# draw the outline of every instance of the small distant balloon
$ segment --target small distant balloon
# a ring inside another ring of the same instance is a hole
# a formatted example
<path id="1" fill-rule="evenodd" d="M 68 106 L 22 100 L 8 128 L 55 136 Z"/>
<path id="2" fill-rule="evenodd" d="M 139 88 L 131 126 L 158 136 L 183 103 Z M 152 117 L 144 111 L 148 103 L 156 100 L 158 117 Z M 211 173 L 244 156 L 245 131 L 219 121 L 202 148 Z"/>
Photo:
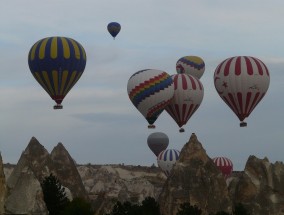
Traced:
<path id="1" fill-rule="evenodd" d="M 64 37 L 48 37 L 40 40 L 35 43 L 31 48 L 29 52 L 28 58 L 28 62 L 30 70 L 32 74 L 36 80 L 50 96 L 56 103 L 53 109 L 62 109 L 62 102 L 67 94 L 80 78 L 84 71 L 86 64 L 86 54 L 84 49 L 81 44 L 73 39 Z"/>
<path id="2" fill-rule="evenodd" d="M 240 127 L 244 127 L 248 124 L 243 120 L 248 117 L 265 95 L 269 87 L 270 79 L 269 71 L 264 63 L 260 60 L 254 57 L 246 56 L 235 56 L 227 59 L 220 63 L 216 69 L 214 75 L 214 84 L 217 92 L 222 99 L 231 109 L 237 116 L 241 122 L 240 123 Z"/>
<path id="3" fill-rule="evenodd" d="M 159 155 L 159 153 L 167 148 L 169 143 L 169 139 L 167 135 L 165 133 L 161 132 L 154 132 L 148 136 L 147 141 L 149 147 L 153 153 L 157 156 Z"/>
<path id="4" fill-rule="evenodd" d="M 183 73 L 191 75 L 199 79 L 201 78 L 205 70 L 205 64 L 202 58 L 197 56 L 186 56 L 179 59 L 176 64 L 176 69 L 178 74 L 182 74 Z"/>
<path id="5" fill-rule="evenodd" d="M 165 107 L 169 104 L 173 97 L 174 92 L 174 88 L 172 79 L 169 74 L 163 71 L 154 69 L 148 69 L 142 70 L 137 72 L 132 75 L 128 81 L 127 86 L 127 90 L 129 98 L 133 104 L 149 123 L 148 128 L 155 128 L 154 122 L 156 121 L 160 114 L 164 111 Z"/>
<path id="6" fill-rule="evenodd" d="M 158 155 L 157 160 L 158 166 L 162 169 L 166 176 L 170 176 L 169 175 L 171 171 L 173 166 L 179 158 L 180 153 L 181 152 L 175 149 L 167 149 L 165 150 L 164 150 Z"/>
<path id="7" fill-rule="evenodd" d="M 233 165 L 232 161 L 228 158 L 224 157 L 216 157 L 212 159 L 213 161 L 222 173 L 225 178 L 231 177 L 230 176 L 232 173 L 233 169 Z"/>
<path id="8" fill-rule="evenodd" d="M 115 40 L 116 35 L 117 36 L 121 29 L 121 25 L 119 23 L 115 22 L 110 22 L 112 23 L 109 23 L 107 27 L 108 31 L 112 36 Z"/>

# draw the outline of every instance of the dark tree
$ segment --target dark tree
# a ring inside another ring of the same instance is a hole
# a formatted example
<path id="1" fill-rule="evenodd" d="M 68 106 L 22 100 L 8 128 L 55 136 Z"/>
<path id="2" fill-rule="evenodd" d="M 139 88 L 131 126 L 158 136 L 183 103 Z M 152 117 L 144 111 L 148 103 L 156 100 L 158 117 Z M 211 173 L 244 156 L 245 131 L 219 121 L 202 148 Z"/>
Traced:
<path id="1" fill-rule="evenodd" d="M 196 205 L 193 206 L 188 202 L 181 204 L 179 209 L 178 210 L 177 215 L 201 215 L 202 211 L 202 210 L 197 207 Z"/>
<path id="2" fill-rule="evenodd" d="M 59 215 L 64 209 L 70 201 L 68 199 L 65 192 L 65 188 L 62 186 L 60 182 L 54 175 L 51 174 L 47 177 L 45 177 L 41 184 L 42 190 L 43 190 L 44 198 L 45 203 L 50 215 Z"/>
<path id="3" fill-rule="evenodd" d="M 85 200 L 81 198 L 75 198 L 65 207 L 64 211 L 59 215 L 83 215 L 81 214 L 88 215 L 93 215 L 94 213 L 94 212 L 91 207 L 91 204 Z"/>
<path id="4" fill-rule="evenodd" d="M 142 202 L 142 205 L 140 206 L 142 214 L 143 215 L 160 215 L 160 209 L 159 205 L 154 198 L 150 197 L 146 197 Z"/>
<path id="5" fill-rule="evenodd" d="M 239 203 L 235 206 L 234 213 L 232 214 L 237 215 L 250 215 L 250 214 L 241 203 Z"/>

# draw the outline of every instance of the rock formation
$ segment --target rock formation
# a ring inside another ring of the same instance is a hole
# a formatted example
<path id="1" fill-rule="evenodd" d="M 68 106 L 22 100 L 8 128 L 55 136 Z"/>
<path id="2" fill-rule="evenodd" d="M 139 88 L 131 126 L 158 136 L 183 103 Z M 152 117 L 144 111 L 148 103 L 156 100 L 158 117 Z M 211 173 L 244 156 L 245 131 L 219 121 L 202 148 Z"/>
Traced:
<path id="1" fill-rule="evenodd" d="M 270 215 L 284 215 L 284 166 L 282 162 L 277 162 L 274 164 L 270 163 L 267 158 L 261 159 L 254 156 L 250 156 L 246 164 L 244 171 L 239 178 L 235 178 L 230 185 L 230 191 L 232 198 L 235 203 L 241 203 L 249 210 L 251 214 Z"/>
<path id="2" fill-rule="evenodd" d="M 3 163 L 1 153 L 0 154 L 0 214 L 3 214 L 4 212 L 4 205 L 6 194 L 7 189 L 6 188 L 6 182 L 4 172 Z"/>
<path id="3" fill-rule="evenodd" d="M 116 165 L 87 165 L 83 166 L 79 166 L 78 169 L 90 198 L 93 202 L 94 207 L 96 208 L 97 214 L 104 214 L 109 211 L 116 202 L 117 201 L 123 202 L 128 201 L 135 203 L 141 203 L 145 198 L 150 196 L 157 199 L 157 198 L 161 191 L 166 178 L 163 172 L 157 167 L 147 167 Z"/>
<path id="4" fill-rule="evenodd" d="M 196 135 L 192 134 L 188 143 L 182 148 L 179 159 L 174 166 L 169 177 L 168 178 L 159 197 L 159 202 L 162 215 L 175 215 L 179 208 L 180 204 L 187 202 L 190 202 L 191 205 L 195 205 L 202 209 L 202 214 L 207 214 L 211 213 L 214 214 L 219 211 L 224 211 L 231 212 L 232 208 L 226 183 L 224 178 L 219 170 L 213 162 L 207 155 L 201 144 L 197 139 Z"/>
<path id="5" fill-rule="evenodd" d="M 86 199 L 88 198 L 86 191 L 81 178 L 78 171 L 73 159 L 65 148 L 62 143 L 58 143 L 58 144 L 52 151 L 50 155 L 52 162 L 52 166 L 56 175 L 61 183 L 70 190 L 73 196 L 78 197 L 82 197 Z"/>
<path id="6" fill-rule="evenodd" d="M 51 154 L 39 143 L 35 137 L 32 137 L 28 145 L 22 154 L 17 164 L 11 173 L 7 181 L 8 192 L 8 196 L 5 203 L 6 212 L 14 212 L 12 213 L 24 212 L 31 215 L 39 210 L 41 215 L 46 213 L 44 205 L 43 196 L 40 184 L 44 177 L 49 176 L 51 173 L 55 175 L 66 189 L 72 191 L 67 195 L 74 197 L 88 198 L 87 194 L 75 164 L 72 158 L 62 144 L 60 143 L 54 148 Z M 25 199 L 20 203 L 19 198 Z"/>
<path id="7" fill-rule="evenodd" d="M 43 194 L 40 183 L 35 176 L 32 170 L 26 167 L 21 171 L 20 175 L 20 180 L 17 180 L 16 184 L 14 184 L 14 189 L 11 190 L 10 194 L 6 200 L 5 204 L 6 214 L 35 214 L 48 215 L 47 209 L 44 201 Z"/>

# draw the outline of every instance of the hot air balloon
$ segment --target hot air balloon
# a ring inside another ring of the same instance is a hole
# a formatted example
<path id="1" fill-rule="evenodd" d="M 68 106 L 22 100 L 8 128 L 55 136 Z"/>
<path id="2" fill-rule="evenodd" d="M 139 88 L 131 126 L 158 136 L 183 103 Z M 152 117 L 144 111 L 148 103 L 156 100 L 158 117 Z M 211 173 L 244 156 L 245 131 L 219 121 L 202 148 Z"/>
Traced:
<path id="1" fill-rule="evenodd" d="M 231 160 L 225 157 L 216 157 L 212 159 L 213 161 L 220 170 L 226 179 L 227 178 L 231 175 L 231 174 L 233 170 L 233 164 Z"/>
<path id="2" fill-rule="evenodd" d="M 157 162 L 159 167 L 162 169 L 166 176 L 170 176 L 169 175 L 173 166 L 179 158 L 180 152 L 178 150 L 174 149 L 168 149 L 161 151 L 157 158 Z"/>
<path id="3" fill-rule="evenodd" d="M 61 104 L 63 100 L 67 94 L 76 83 L 79 79 L 84 71 L 86 63 L 86 54 L 84 48 L 78 42 L 73 39 L 64 37 L 47 37 L 36 42 L 31 48 L 29 52 L 28 59 L 29 67 L 33 76 L 44 89 L 56 103 L 53 109 L 62 109 L 63 106 Z"/>
<path id="4" fill-rule="evenodd" d="M 176 64 L 176 69 L 178 74 L 182 74 L 183 73 L 191 75 L 199 79 L 200 79 L 203 74 L 205 70 L 205 64 L 202 58 L 201 58 L 197 56 L 186 56 L 179 59 Z"/>
<path id="5" fill-rule="evenodd" d="M 215 87 L 219 95 L 223 100 L 232 110 L 236 114 L 240 121 L 240 126 L 242 127 L 247 126 L 247 123 L 243 120 L 248 117 L 257 105 L 262 99 L 266 93 L 268 89 L 270 81 L 269 71 L 265 65 L 262 61 L 256 58 L 247 56 L 235 56 L 227 59 L 220 63 L 216 69 L 214 75 L 214 81 Z"/>
<path id="6" fill-rule="evenodd" d="M 153 153 L 157 156 L 159 155 L 159 153 L 167 148 L 169 143 L 169 139 L 167 135 L 165 133 L 161 132 L 154 132 L 148 136 L 147 141 L 149 147 Z"/>
<path id="7" fill-rule="evenodd" d="M 180 132 L 184 132 L 182 126 L 186 124 L 191 117 L 199 107 L 203 99 L 204 91 L 203 86 L 200 80 L 190 75 L 184 74 L 177 74 L 172 76 L 174 84 L 174 95 L 173 99 L 167 107 L 165 108 L 167 112 L 175 121 L 180 128 Z"/>
<path id="8" fill-rule="evenodd" d="M 107 27 L 108 31 L 112 36 L 114 38 L 115 40 L 115 38 L 120 31 L 121 29 L 121 25 L 119 23 L 115 22 L 110 22 L 112 23 L 109 23 Z"/>
<path id="9" fill-rule="evenodd" d="M 127 85 L 127 89 L 129 97 L 133 104 L 145 118 L 149 124 L 148 128 L 155 128 L 154 123 L 167 105 L 168 105 L 173 97 L 174 91 L 173 82 L 171 77 L 165 72 L 160 70 L 150 69 L 145 69 L 147 70 L 142 70 L 135 73 L 131 76 L 129 80 Z"/>

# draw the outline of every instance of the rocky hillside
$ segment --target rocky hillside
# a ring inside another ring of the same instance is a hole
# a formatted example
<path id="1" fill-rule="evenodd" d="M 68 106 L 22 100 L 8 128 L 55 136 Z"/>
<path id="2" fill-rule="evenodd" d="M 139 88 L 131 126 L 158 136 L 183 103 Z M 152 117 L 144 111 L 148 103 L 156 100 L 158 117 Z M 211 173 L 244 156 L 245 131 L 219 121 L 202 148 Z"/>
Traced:
<path id="1" fill-rule="evenodd" d="M 16 165 L 8 164 L 3 165 L 1 156 L 0 160 L 0 213 L 13 214 L 47 214 L 40 185 L 42 178 L 52 173 L 58 177 L 68 192 L 70 198 L 77 196 L 84 197 L 91 201 L 93 206 L 96 210 L 96 215 L 102 215 L 110 210 L 117 200 L 122 201 L 141 202 L 144 198 L 150 196 L 155 198 L 160 203 L 161 211 L 164 215 L 175 215 L 179 205 L 184 202 L 190 202 L 199 206 L 202 210 L 204 215 L 222 210 L 230 212 L 236 203 L 241 203 L 254 215 L 284 215 L 284 166 L 283 162 L 270 163 L 267 158 L 261 159 L 254 156 L 249 157 L 244 171 L 234 173 L 226 182 L 218 168 L 214 164 L 197 138 L 193 133 L 181 151 L 179 160 L 175 164 L 168 179 L 158 167 L 129 166 L 116 164 L 112 165 L 76 165 L 61 142 L 50 153 L 33 137 Z"/>

